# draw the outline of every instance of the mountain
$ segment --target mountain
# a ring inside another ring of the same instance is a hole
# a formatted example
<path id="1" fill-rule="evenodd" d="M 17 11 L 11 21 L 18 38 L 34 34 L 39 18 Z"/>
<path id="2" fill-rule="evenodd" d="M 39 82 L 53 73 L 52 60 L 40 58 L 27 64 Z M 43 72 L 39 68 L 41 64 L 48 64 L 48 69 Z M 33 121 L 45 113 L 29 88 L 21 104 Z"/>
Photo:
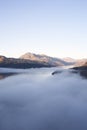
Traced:
<path id="1" fill-rule="evenodd" d="M 79 70 L 87 70 L 87 60 L 86 59 L 84 60 L 79 61 L 79 64 L 77 61 L 77 63 L 74 68 L 74 69 Z"/>
<path id="2" fill-rule="evenodd" d="M 81 59 L 83 60 L 79 60 L 79 62 L 77 62 L 76 66 L 73 68 L 71 69 L 73 69 L 83 77 L 87 79 L 87 59 Z"/>
<path id="3" fill-rule="evenodd" d="M 0 56 L 0 67 L 13 68 L 34 68 L 47 67 L 52 67 L 54 66 L 48 63 L 44 62 L 40 61 L 42 62 L 29 60 L 17 58 L 8 58 L 4 56 Z"/>
<path id="4" fill-rule="evenodd" d="M 53 66 L 60 66 L 67 65 L 71 65 L 71 63 L 69 63 L 63 60 L 58 58 L 52 57 L 42 54 L 43 55 L 39 54 L 30 53 L 26 53 L 19 58 L 21 59 L 25 59 L 33 61 L 44 62 L 51 64 Z"/>
<path id="5" fill-rule="evenodd" d="M 87 61 L 87 59 L 79 59 L 78 61 L 77 59 L 75 66 L 84 66 L 84 65 Z"/>
<path id="6" fill-rule="evenodd" d="M 76 63 L 76 59 L 70 58 L 71 57 L 66 57 L 62 59 L 66 62 L 72 63 Z"/>
<path id="7" fill-rule="evenodd" d="M 71 62 L 67 62 L 61 59 L 53 57 L 48 56 L 43 54 L 41 55 L 42 54 L 27 53 L 23 55 L 18 58 L 8 58 L 4 56 L 1 55 L 0 58 L 0 67 L 15 68 L 33 68 L 48 67 L 54 67 L 61 66 L 70 65 L 73 63 Z"/>

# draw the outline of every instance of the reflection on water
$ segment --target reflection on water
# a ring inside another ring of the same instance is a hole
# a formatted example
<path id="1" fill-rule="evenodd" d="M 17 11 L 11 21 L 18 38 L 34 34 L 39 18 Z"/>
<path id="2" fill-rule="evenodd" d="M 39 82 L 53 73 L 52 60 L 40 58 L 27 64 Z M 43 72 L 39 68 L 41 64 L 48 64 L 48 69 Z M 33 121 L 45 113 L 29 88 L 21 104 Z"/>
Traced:
<path id="1" fill-rule="evenodd" d="M 74 73 L 70 73 L 67 71 L 62 72 L 62 73 L 58 73 L 58 75 L 52 75 L 52 73 L 57 69 L 29 69 L 31 70 L 26 70 L 26 74 L 24 69 L 23 71 L 24 73 L 17 75 L 14 76 L 8 75 L 10 77 L 5 80 L 0 80 L 0 130 L 87 130 L 87 80 L 81 78 L 78 74 Z M 16 72 L 16 70 L 10 72 Z M 19 72 L 18 69 L 17 72 Z M 61 68 L 59 71 L 60 72 Z"/>
<path id="2" fill-rule="evenodd" d="M 0 73 L 0 80 L 1 80 L 10 76 L 16 75 L 18 73 Z"/>
<path id="3" fill-rule="evenodd" d="M 83 78 L 87 79 L 87 70 L 80 70 L 68 69 L 69 70 L 65 70 L 70 73 L 79 75 Z M 57 75 L 65 71 L 63 70 L 57 70 L 53 72 L 52 71 L 52 75 L 56 75 L 57 73 Z"/>
<path id="4" fill-rule="evenodd" d="M 80 71 L 80 74 L 82 77 L 87 79 L 87 70 L 82 70 L 84 71 Z"/>

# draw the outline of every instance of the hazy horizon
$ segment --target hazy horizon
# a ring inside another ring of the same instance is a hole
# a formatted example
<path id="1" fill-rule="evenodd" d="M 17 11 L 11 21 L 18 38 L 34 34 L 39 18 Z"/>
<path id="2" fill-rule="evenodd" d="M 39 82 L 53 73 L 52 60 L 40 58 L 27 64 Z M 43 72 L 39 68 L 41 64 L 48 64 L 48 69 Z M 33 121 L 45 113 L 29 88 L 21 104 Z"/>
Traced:
<path id="1" fill-rule="evenodd" d="M 87 43 L 87 1 L 85 0 L 56 0 L 43 0 L 45 1 L 37 0 L 14 0 L 16 1 L 8 0 L 2 0 L 4 1 L 0 1 L 0 19 L 1 17 L 0 24 L 0 55 L 5 55 L 9 57 L 18 57 L 22 54 L 26 53 L 27 52 L 32 52 L 37 54 L 41 54 L 42 53 L 50 56 L 62 58 L 60 57 L 69 57 L 78 59 L 85 58 L 87 57 L 87 51 L 86 53 Z"/>
<path id="2" fill-rule="evenodd" d="M 37 55 L 43 55 L 55 58 L 63 59 L 66 58 L 64 59 L 69 58 L 77 60 L 83 59 L 87 59 L 87 57 L 81 57 L 83 58 L 79 57 L 81 58 L 76 58 L 67 56 L 63 57 L 59 57 L 51 55 L 40 53 L 29 52 L 25 52 L 25 53 L 18 55 L 20 56 L 16 56 L 6 55 L 0 54 L 0 56 L 4 56 L 8 58 L 21 58 L 19 57 L 25 54 L 29 53 Z"/>

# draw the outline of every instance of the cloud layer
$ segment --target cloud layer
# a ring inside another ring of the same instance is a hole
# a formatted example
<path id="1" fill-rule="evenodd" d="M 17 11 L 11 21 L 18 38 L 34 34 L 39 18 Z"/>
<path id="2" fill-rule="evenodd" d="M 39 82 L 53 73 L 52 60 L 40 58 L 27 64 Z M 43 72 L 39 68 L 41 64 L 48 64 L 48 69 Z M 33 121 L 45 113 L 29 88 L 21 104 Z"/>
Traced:
<path id="1" fill-rule="evenodd" d="M 70 72 L 64 72 L 54 76 L 51 75 L 54 69 L 30 69 L 32 70 L 28 70 L 28 73 L 12 76 L 0 81 L 0 130 L 52 130 L 87 130 L 87 100 L 87 80 L 83 79 L 78 75 L 69 73 Z"/>

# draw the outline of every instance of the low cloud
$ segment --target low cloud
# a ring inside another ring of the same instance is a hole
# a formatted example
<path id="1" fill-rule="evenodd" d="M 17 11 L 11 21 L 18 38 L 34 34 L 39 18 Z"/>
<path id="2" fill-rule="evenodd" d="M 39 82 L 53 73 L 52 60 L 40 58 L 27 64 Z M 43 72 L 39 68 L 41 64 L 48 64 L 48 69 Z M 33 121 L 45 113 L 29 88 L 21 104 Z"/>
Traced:
<path id="1" fill-rule="evenodd" d="M 50 74 L 56 69 L 30 69 L 32 70 L 28 70 L 28 73 L 12 76 L 0 81 L 0 130 L 87 130 L 87 100 L 87 80 L 83 79 L 78 75 L 76 74 L 72 74 L 68 72 L 64 72 L 53 76 Z"/>

